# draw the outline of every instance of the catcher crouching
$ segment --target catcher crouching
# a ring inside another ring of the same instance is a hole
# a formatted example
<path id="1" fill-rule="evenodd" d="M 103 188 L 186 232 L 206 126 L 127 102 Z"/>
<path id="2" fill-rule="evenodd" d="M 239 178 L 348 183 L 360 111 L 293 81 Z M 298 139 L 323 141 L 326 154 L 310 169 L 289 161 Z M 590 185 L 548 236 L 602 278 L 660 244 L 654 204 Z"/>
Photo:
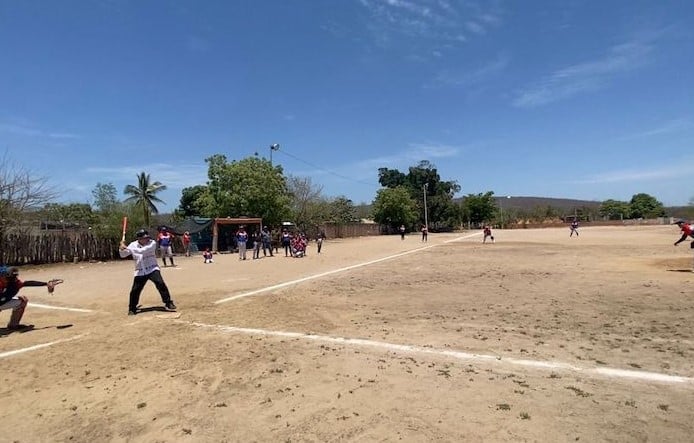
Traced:
<path id="1" fill-rule="evenodd" d="M 24 287 L 35 287 L 46 286 L 49 293 L 53 293 L 56 285 L 63 282 L 59 279 L 55 279 L 45 282 L 41 281 L 29 280 L 23 281 L 18 278 L 19 270 L 17 267 L 12 267 L 0 266 L 0 311 L 11 309 L 12 313 L 8 324 L 7 329 L 11 331 L 20 331 L 32 329 L 34 325 L 29 325 L 21 324 L 21 320 L 28 302 L 28 298 L 23 295 L 18 295 L 20 290 Z"/>

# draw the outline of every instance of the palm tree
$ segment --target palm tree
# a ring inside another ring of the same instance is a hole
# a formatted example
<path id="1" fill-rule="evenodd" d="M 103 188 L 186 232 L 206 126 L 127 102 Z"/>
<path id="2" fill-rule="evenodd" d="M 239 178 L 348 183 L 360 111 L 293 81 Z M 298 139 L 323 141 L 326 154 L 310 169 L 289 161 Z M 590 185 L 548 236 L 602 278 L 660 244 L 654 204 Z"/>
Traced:
<path id="1" fill-rule="evenodd" d="M 158 210 L 153 202 L 166 203 L 155 195 L 159 192 L 167 189 L 166 186 L 157 181 L 153 183 L 150 182 L 150 175 L 142 172 L 137 176 L 139 185 L 126 185 L 123 193 L 130 196 L 124 202 L 131 202 L 138 206 L 142 207 L 146 227 L 150 225 L 150 213 L 158 214 Z"/>

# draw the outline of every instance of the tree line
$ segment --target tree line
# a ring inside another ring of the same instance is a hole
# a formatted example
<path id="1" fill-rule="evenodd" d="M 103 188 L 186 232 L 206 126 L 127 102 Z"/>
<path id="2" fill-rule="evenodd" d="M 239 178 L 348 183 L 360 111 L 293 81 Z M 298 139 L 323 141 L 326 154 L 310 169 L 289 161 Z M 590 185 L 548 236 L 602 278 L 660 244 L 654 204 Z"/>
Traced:
<path id="1" fill-rule="evenodd" d="M 57 232 L 80 231 L 108 242 L 95 241 L 91 243 L 107 244 L 120 238 L 123 216 L 129 219 L 127 235 L 131 238 L 135 230 L 141 227 L 151 228 L 164 224 L 173 224 L 188 217 L 261 217 L 267 225 L 277 226 L 284 221 L 292 221 L 299 229 L 310 234 L 324 223 L 344 225 L 369 218 L 393 233 L 401 224 L 412 230 L 426 224 L 431 231 L 443 231 L 492 223 L 500 227 L 526 220 L 538 221 L 563 217 L 559 208 L 540 206 L 525 211 L 503 206 L 504 199 L 495 196 L 493 191 L 467 195 L 456 201 L 455 196 L 462 189 L 456 181 L 442 179 L 433 163 L 424 159 L 404 172 L 383 167 L 377 170 L 380 188 L 370 206 L 357 206 L 345 196 L 326 197 L 321 186 L 314 183 L 310 177 L 299 177 L 285 174 L 281 165 L 274 165 L 266 159 L 255 156 L 230 161 L 221 153 L 205 159 L 208 170 L 208 182 L 183 189 L 178 207 L 170 214 L 159 214 L 159 207 L 163 202 L 158 195 L 168 187 L 144 171 L 136 175 L 134 184 L 126 185 L 120 194 L 112 183 L 97 183 L 92 191 L 93 203 L 56 203 L 59 193 L 51 188 L 45 178 L 38 177 L 5 156 L 0 166 L 0 248 L 4 248 L 9 234 L 46 235 Z M 585 207 L 574 208 L 574 217 L 585 220 L 606 219 L 649 218 L 667 215 L 663 204 L 647 193 L 634 194 L 630 201 L 604 200 L 597 209 Z"/>

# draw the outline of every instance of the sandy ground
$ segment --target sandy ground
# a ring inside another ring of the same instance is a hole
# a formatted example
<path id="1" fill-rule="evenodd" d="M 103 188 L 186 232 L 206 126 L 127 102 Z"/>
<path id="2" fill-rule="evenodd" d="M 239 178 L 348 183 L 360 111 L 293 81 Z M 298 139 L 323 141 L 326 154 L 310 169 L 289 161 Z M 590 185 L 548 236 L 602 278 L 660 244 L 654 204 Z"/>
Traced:
<path id="1" fill-rule="evenodd" d="M 236 255 L 217 255 L 215 264 L 204 265 L 201 257 L 177 257 L 177 267 L 161 269 L 180 310 L 165 314 L 154 286 L 148 284 L 141 299 L 146 312 L 127 317 L 127 296 L 132 280 L 132 261 L 22 268 L 21 279 L 65 278 L 52 297 L 42 288 L 24 288 L 31 301 L 23 322 L 36 324 L 33 331 L 11 334 L 0 328 L 1 442 L 174 442 L 485 441 L 684 442 L 694 436 L 694 306 L 692 252 L 685 243 L 673 248 L 677 227 L 582 227 L 579 238 L 569 238 L 569 229 L 495 231 L 496 244 L 481 244 L 481 233 L 430 234 L 426 244 L 416 236 L 391 236 L 327 241 L 320 256 L 312 245 L 305 259 L 277 257 L 240 261 Z M 10 312 L 1 312 L 0 325 L 7 321 Z"/>

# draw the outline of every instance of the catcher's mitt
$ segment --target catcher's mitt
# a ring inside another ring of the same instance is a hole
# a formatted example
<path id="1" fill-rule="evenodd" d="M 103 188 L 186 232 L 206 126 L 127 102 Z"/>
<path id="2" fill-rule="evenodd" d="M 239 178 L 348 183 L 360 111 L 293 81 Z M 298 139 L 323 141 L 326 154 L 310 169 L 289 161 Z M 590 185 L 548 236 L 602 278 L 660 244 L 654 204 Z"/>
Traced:
<path id="1" fill-rule="evenodd" d="M 47 282 L 47 289 L 49 293 L 53 293 L 57 285 L 63 283 L 63 280 L 61 279 L 52 279 Z"/>

